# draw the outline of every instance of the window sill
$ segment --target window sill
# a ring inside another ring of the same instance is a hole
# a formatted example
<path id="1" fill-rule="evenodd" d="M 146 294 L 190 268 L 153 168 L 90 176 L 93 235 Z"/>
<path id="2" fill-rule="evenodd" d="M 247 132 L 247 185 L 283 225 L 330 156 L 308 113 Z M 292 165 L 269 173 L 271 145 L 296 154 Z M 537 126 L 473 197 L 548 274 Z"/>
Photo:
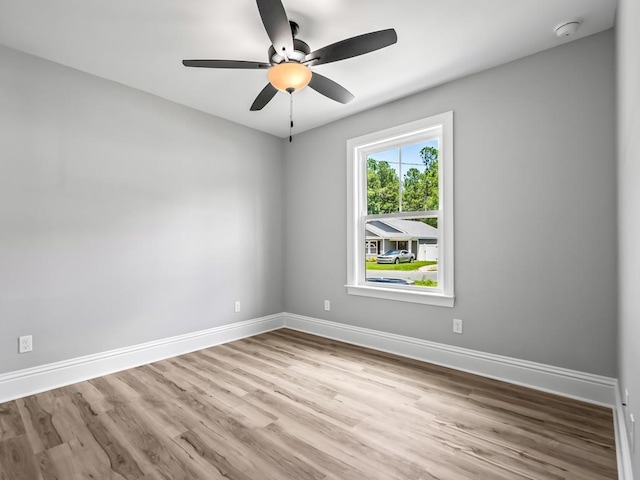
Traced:
<path id="1" fill-rule="evenodd" d="M 362 296 L 405 302 L 417 303 L 452 308 L 454 304 L 455 297 L 451 295 L 447 295 L 440 293 L 435 293 L 412 291 L 404 289 L 399 289 L 384 287 L 357 285 L 346 285 L 348 294 Z"/>

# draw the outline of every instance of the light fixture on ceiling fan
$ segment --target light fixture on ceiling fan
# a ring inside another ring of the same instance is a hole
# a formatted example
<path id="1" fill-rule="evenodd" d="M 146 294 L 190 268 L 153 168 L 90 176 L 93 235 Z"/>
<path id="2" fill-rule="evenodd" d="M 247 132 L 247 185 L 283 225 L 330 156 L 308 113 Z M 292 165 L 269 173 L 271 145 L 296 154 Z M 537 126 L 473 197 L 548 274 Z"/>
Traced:
<path id="1" fill-rule="evenodd" d="M 311 70 L 301 63 L 288 61 L 280 63 L 272 67 L 268 71 L 268 77 L 270 84 L 279 90 L 290 93 L 301 90 L 307 86 L 311 80 L 312 76 Z"/>
<path id="2" fill-rule="evenodd" d="M 278 91 L 288 92 L 291 96 L 291 110 L 292 108 L 292 94 L 308 86 L 325 96 L 345 105 L 354 98 L 353 94 L 337 83 L 311 70 L 310 67 L 338 61 L 362 55 L 391 45 L 397 42 L 397 35 L 394 29 L 380 30 L 343 40 L 311 52 L 310 47 L 303 41 L 296 37 L 300 27 L 294 22 L 290 22 L 280 0 L 256 0 L 257 5 L 263 24 L 272 44 L 268 52 L 269 63 L 250 61 L 222 60 L 183 60 L 183 65 L 189 67 L 235 69 L 268 69 L 269 82 L 257 96 L 250 108 L 253 112 L 265 107 Z M 293 123 L 291 119 L 290 128 L 290 142 Z"/>

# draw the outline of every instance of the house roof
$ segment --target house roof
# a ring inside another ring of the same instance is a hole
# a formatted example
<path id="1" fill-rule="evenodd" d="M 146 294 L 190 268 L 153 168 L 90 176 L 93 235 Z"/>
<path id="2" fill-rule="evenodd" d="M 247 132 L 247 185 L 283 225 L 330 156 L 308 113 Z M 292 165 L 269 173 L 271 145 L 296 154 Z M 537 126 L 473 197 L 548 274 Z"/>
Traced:
<path id="1" fill-rule="evenodd" d="M 420 221 L 403 219 L 392 219 L 381 219 L 368 222 L 366 226 L 367 234 L 367 238 L 375 237 L 393 239 L 398 239 L 413 238 L 424 239 L 429 238 L 434 239 L 438 239 L 438 230 L 435 228 Z"/>

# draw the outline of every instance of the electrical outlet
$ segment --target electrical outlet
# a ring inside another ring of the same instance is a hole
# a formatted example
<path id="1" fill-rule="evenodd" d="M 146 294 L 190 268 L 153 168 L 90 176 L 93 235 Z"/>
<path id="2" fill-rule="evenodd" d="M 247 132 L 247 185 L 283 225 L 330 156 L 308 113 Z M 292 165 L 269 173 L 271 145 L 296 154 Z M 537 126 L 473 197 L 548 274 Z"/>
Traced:
<path id="1" fill-rule="evenodd" d="M 325 300 L 324 303 L 324 310 L 326 311 L 330 311 L 330 302 L 329 300 Z"/>
<path id="2" fill-rule="evenodd" d="M 234 308 L 234 312 L 236 313 L 240 312 L 241 308 L 241 304 L 240 301 L 235 301 Z"/>
<path id="3" fill-rule="evenodd" d="M 453 332 L 457 334 L 462 334 L 463 332 L 463 321 L 460 319 L 453 319 Z"/>
<path id="4" fill-rule="evenodd" d="M 23 336 L 19 337 L 19 353 L 24 353 L 31 352 L 33 349 L 33 340 L 31 335 L 27 335 L 29 336 Z"/>

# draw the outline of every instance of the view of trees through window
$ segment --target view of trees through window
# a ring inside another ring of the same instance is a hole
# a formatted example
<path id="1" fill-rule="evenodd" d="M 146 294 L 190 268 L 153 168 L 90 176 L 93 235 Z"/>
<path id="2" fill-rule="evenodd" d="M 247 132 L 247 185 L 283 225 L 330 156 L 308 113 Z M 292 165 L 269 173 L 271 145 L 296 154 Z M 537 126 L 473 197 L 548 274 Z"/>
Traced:
<path id="1" fill-rule="evenodd" d="M 367 160 L 367 211 L 368 215 L 389 213 L 427 211 L 437 211 L 439 207 L 438 144 L 436 139 L 423 144 L 417 144 L 371 154 Z M 427 219 L 426 223 L 437 226 L 437 218 Z"/>

